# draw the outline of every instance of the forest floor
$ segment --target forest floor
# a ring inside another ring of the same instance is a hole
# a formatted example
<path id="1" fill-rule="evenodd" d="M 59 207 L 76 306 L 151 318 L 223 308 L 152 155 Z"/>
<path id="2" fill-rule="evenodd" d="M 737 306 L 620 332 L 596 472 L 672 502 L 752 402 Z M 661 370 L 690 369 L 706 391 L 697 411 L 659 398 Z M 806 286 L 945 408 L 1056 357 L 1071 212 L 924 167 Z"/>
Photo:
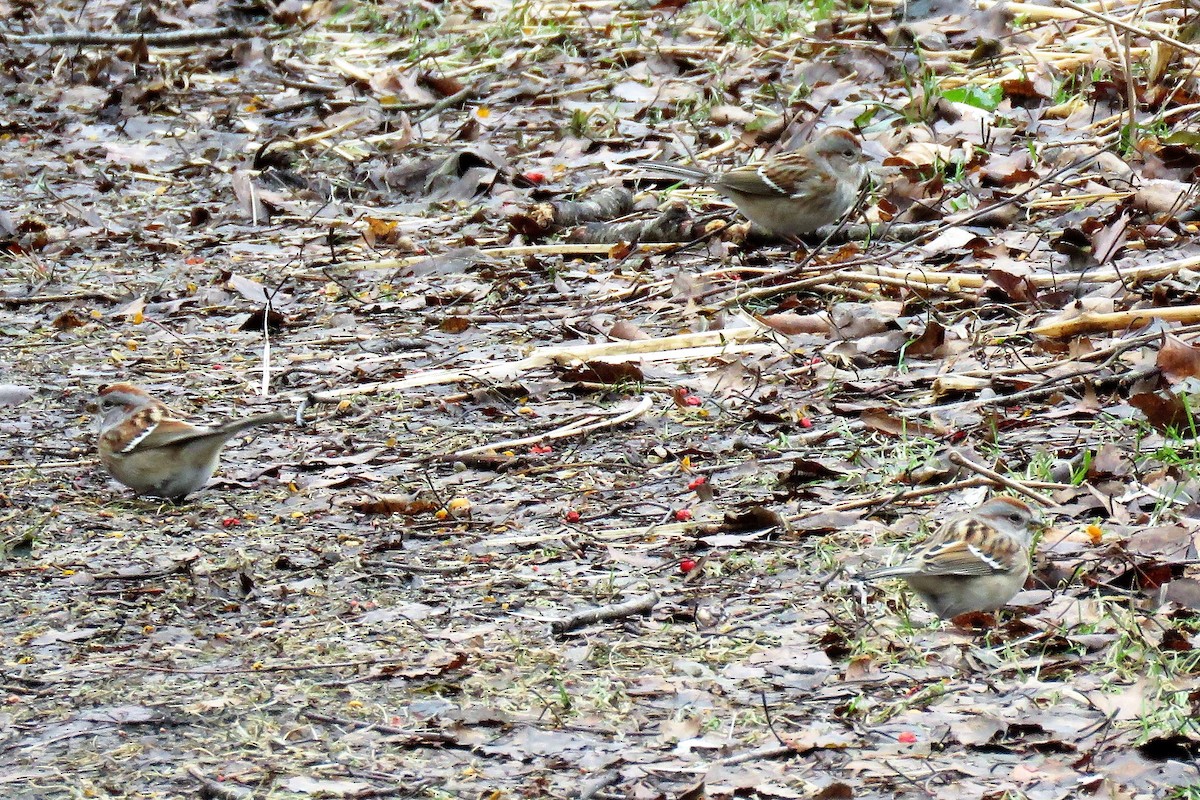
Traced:
<path id="1" fill-rule="evenodd" d="M 1200 389 L 1200 260 L 1191 192 L 1200 152 L 1195 14 L 1179 2 L 1025 5 L 918 2 L 492 2 L 0 2 L 6 25 L 0 221 L 0 685 L 0 794 L 8 798 L 895 798 L 1200 798 L 1200 583 L 1195 579 L 1200 483 L 1191 400 Z M 862 134 L 873 188 L 843 232 L 803 248 L 745 237 L 737 215 L 713 193 L 644 179 L 638 162 L 690 158 L 723 169 L 798 144 L 829 124 Z M 893 559 L 930 525 L 995 493 L 1025 495 L 1046 521 L 1027 588 L 998 614 L 939 621 L 896 580 L 866 585 L 855 574 Z M 194 420 L 221 420 L 304 403 L 304 423 L 262 428 L 230 444 L 214 481 L 178 505 L 132 495 L 98 465 L 90 401 L 103 383 L 136 382 Z M 655 219 L 665 207 L 702 241 L 667 245 L 616 226 Z M 563 223 L 574 199 L 633 199 L 582 233 Z M 69 42 L 31 39 L 30 34 L 86 31 Z"/>

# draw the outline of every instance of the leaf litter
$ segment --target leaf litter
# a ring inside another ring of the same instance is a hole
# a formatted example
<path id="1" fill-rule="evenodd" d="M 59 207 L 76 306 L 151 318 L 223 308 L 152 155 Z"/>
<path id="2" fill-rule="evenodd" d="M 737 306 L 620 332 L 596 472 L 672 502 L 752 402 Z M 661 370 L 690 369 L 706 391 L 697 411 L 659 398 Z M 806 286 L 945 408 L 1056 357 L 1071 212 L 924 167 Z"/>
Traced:
<path id="1" fill-rule="evenodd" d="M 1197 479 L 1194 414 L 1200 293 L 1193 184 L 1197 166 L 1194 9 L 1158 3 L 1088 5 L 707 3 L 159 4 L 135 16 L 121 3 L 12 5 L 4 148 L 10 194 L 1 215 L 0 516 L 5 704 L 0 779 L 10 797 L 373 797 L 377 796 L 782 797 L 1158 797 L 1197 791 Z M 874 181 L 861 215 L 803 251 L 756 239 L 713 195 L 644 181 L 640 161 L 691 158 L 721 168 L 799 143 L 824 124 L 861 130 Z M 867 586 L 853 578 L 938 519 L 998 489 L 1043 497 L 1047 521 L 1029 584 L 1001 614 L 943 626 L 895 585 Z M 269 430 L 232 446 L 212 484 L 179 507 L 132 498 L 99 471 L 86 399 L 102 382 L 143 383 L 180 410 L 214 420 L 305 401 L 308 423 Z"/>

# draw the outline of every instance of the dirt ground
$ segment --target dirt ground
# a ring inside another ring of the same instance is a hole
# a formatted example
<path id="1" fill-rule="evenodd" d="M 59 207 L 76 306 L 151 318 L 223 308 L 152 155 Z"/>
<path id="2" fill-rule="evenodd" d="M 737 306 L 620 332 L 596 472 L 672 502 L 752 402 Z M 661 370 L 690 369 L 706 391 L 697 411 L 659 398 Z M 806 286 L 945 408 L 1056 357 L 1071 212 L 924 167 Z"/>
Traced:
<path id="1" fill-rule="evenodd" d="M 1200 583 L 1195 578 L 1200 486 L 1191 401 L 1200 385 L 1200 264 L 1191 193 L 1200 158 L 1192 8 L 1181 2 L 967 8 L 964 3 L 586 2 L 24 2 L 0 0 L 5 27 L 0 183 L 0 665 L 0 796 L 8 798 L 960 798 L 1200 798 Z M 645 178 L 640 162 L 690 158 L 723 169 L 802 142 L 829 124 L 861 134 L 873 186 L 846 228 L 802 248 L 757 239 L 716 195 Z M 855 575 L 893 559 L 923 530 L 995 493 L 1025 495 L 1046 522 L 1029 583 L 1003 612 L 940 622 L 896 580 L 867 585 Z M 257 429 L 231 443 L 211 484 L 177 505 L 133 495 L 99 466 L 91 401 L 101 384 L 132 381 L 198 422 L 299 407 L 304 421 Z M 667 218 L 682 243 L 655 242 L 644 222 Z"/>

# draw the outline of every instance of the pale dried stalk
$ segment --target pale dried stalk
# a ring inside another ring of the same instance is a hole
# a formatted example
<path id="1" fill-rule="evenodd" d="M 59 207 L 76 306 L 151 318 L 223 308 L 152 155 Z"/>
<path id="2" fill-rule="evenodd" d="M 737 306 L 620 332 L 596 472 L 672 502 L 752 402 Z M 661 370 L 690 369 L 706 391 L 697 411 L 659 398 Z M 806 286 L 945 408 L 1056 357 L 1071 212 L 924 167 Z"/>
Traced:
<path id="1" fill-rule="evenodd" d="M 1067 337 L 1090 333 L 1120 331 L 1139 327 L 1157 319 L 1167 322 L 1179 322 L 1190 324 L 1200 322 L 1200 304 L 1187 306 L 1152 308 L 1110 313 L 1092 312 L 1083 312 L 1073 318 L 1052 320 L 1020 331 L 1020 333 L 1054 338 Z"/>
<path id="2" fill-rule="evenodd" d="M 647 394 L 636 405 L 612 417 L 598 419 L 594 416 L 574 421 L 562 427 L 520 438 L 505 440 L 456 451 L 450 458 L 467 456 L 492 451 L 497 451 L 554 440 L 583 435 L 604 428 L 615 427 L 641 416 L 651 407 L 652 399 Z"/>
<path id="3" fill-rule="evenodd" d="M 340 397 L 401 391 L 414 388 L 467 381 L 474 382 L 519 374 L 556 363 L 568 365 L 598 359 L 613 361 L 636 357 L 652 361 L 691 360 L 745 349 L 749 341 L 767 334 L 766 327 L 743 327 L 724 330 L 675 335 L 656 339 L 608 342 L 596 344 L 537 348 L 530 356 L 516 361 L 464 369 L 440 369 L 419 373 L 397 381 L 366 384 L 312 393 L 314 401 L 323 402 Z"/>

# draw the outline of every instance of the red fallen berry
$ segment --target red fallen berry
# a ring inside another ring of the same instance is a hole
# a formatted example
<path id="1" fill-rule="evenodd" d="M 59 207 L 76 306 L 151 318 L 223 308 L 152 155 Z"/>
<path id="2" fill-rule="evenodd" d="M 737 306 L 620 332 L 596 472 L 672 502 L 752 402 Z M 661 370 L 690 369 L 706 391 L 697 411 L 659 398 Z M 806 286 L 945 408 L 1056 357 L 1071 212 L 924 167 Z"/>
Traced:
<path id="1" fill-rule="evenodd" d="M 691 572 L 697 567 L 697 563 L 694 559 L 688 558 L 683 558 L 679 564 L 679 569 L 681 573 L 686 574 Z"/>
<path id="2" fill-rule="evenodd" d="M 674 512 L 674 517 L 677 521 L 684 522 L 689 521 L 693 515 L 689 509 L 679 509 Z"/>
<path id="3" fill-rule="evenodd" d="M 230 528 L 241 524 L 241 519 L 234 517 L 229 517 L 225 518 L 221 521 L 222 526 L 226 528 Z"/>
<path id="4" fill-rule="evenodd" d="M 572 523 L 577 522 L 582 518 L 580 512 L 574 509 L 571 509 L 566 512 L 565 516 L 565 520 Z"/>
<path id="5" fill-rule="evenodd" d="M 702 399 L 694 395 L 688 395 L 684 396 L 683 400 L 684 404 L 690 406 L 698 406 L 702 404 Z"/>
<path id="6" fill-rule="evenodd" d="M 532 183 L 539 184 L 545 182 L 546 176 L 544 172 L 535 170 L 531 170 L 524 173 L 525 178 Z"/>
<path id="7" fill-rule="evenodd" d="M 799 421 L 799 425 L 803 428 L 813 428 L 813 423 L 811 419 L 807 417 L 802 417 Z"/>
<path id="8" fill-rule="evenodd" d="M 912 731 L 905 731 L 899 734 L 898 739 L 899 743 L 910 744 L 917 742 L 917 736 Z"/>
<path id="9" fill-rule="evenodd" d="M 690 490 L 694 490 L 706 483 L 707 477 L 701 476 L 694 479 L 688 483 L 687 488 Z"/>
<path id="10" fill-rule="evenodd" d="M 553 447 L 546 445 L 535 445 L 530 448 L 531 454 L 547 454 L 553 452 Z"/>

